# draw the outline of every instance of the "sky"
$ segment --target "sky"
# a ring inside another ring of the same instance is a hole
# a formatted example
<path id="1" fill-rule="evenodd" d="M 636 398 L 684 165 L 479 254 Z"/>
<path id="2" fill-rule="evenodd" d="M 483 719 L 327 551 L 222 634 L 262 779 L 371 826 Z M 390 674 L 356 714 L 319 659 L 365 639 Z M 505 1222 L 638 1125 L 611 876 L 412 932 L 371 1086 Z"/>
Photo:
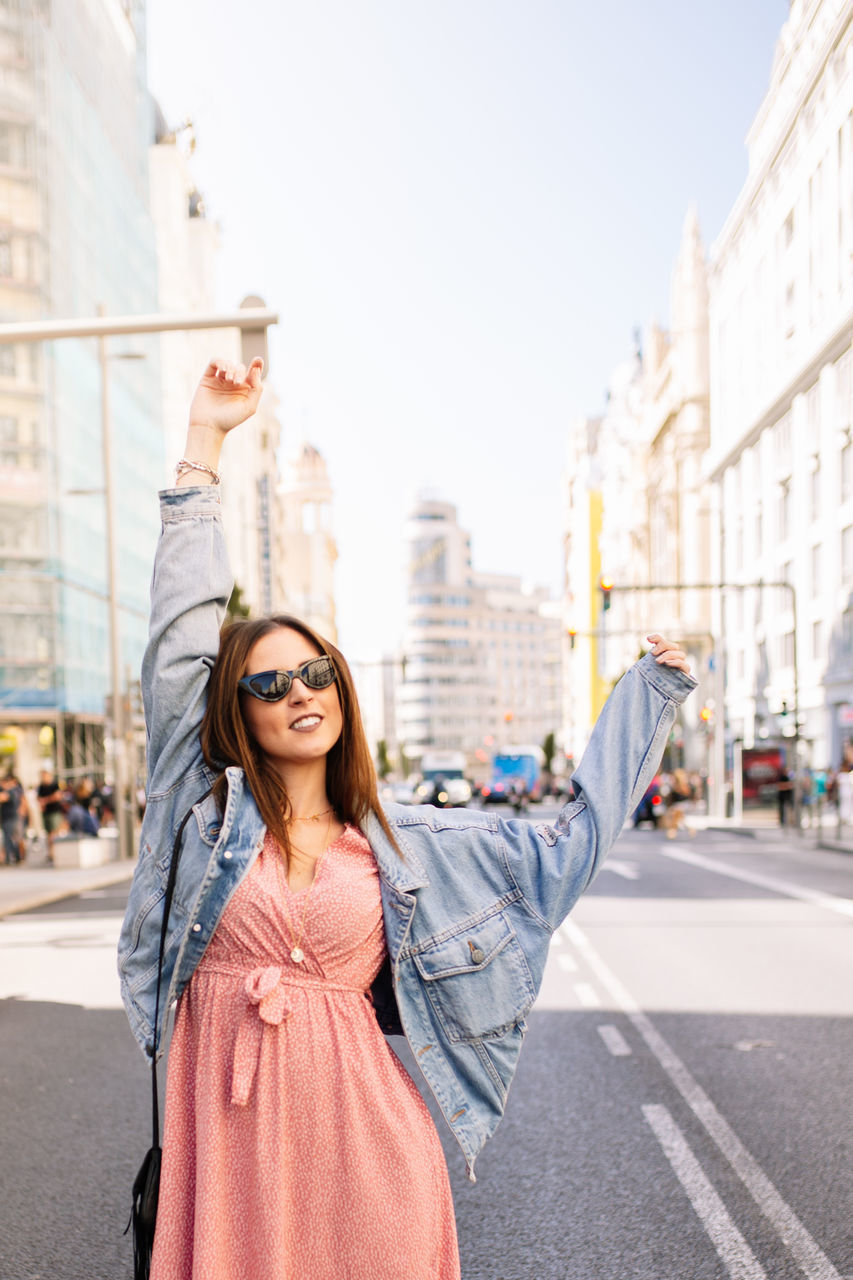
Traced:
<path id="1" fill-rule="evenodd" d="M 309 440 L 325 456 L 333 485 L 339 639 L 349 657 L 369 660 L 396 649 L 402 635 L 405 595 L 404 525 L 418 493 L 453 503 L 471 537 L 474 569 L 515 574 L 558 593 L 561 580 L 562 481 L 567 433 L 574 419 L 602 411 L 610 372 L 629 354 L 637 328 L 668 321 L 669 286 L 687 209 L 694 203 L 709 252 L 747 175 L 746 134 L 768 87 L 774 45 L 788 12 L 788 0 L 599 0 L 242 0 L 148 0 L 148 80 L 171 126 L 191 117 L 198 140 L 192 166 L 209 216 L 222 228 L 217 300 L 225 309 L 256 293 L 281 314 L 270 336 L 270 379 L 279 398 L 284 453 Z"/>

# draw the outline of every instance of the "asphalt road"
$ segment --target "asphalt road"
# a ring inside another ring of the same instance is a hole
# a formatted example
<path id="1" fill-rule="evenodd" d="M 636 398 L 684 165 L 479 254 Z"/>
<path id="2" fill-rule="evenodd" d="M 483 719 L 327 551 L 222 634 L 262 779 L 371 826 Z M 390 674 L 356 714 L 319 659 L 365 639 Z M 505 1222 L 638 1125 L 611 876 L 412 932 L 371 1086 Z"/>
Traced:
<path id="1" fill-rule="evenodd" d="M 477 1184 L 468 1184 L 461 1156 L 440 1120 L 457 1208 L 463 1280 L 851 1280 L 853 1268 L 853 857 L 807 848 L 792 835 L 758 840 L 712 832 L 670 841 L 646 831 L 624 833 L 608 865 L 556 937 L 503 1124 L 477 1163 Z M 149 1140 L 148 1073 L 119 1007 L 113 955 L 126 889 L 103 890 L 0 922 L 0 1280 L 109 1280 L 131 1276 L 129 1239 L 123 1236 L 133 1175 Z M 418 1077 L 401 1041 L 391 1043 Z"/>

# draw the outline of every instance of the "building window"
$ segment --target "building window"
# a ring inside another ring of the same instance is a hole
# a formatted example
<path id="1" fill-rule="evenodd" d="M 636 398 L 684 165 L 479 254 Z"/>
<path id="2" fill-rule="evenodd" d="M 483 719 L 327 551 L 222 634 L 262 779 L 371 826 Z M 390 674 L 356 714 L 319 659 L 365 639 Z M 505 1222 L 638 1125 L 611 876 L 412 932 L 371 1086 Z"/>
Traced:
<path id="1" fill-rule="evenodd" d="M 16 359 L 14 346 L 10 344 L 0 344 L 0 376 L 9 377 L 14 377 L 16 373 Z"/>
<path id="2" fill-rule="evenodd" d="M 851 393 L 853 389 L 851 382 L 851 352 L 847 351 L 836 363 L 836 398 L 837 424 L 840 429 L 851 425 Z"/>
<path id="3" fill-rule="evenodd" d="M 853 494 L 853 443 L 848 439 L 841 450 L 840 463 L 840 502 L 846 502 Z"/>
<path id="4" fill-rule="evenodd" d="M 777 467 L 784 472 L 790 471 L 791 439 L 791 426 L 790 413 L 783 416 L 776 424 L 773 433 L 774 450 Z"/>
<path id="5" fill-rule="evenodd" d="M 806 419 L 810 442 L 817 444 L 820 421 L 820 388 L 816 382 L 806 393 L 805 397 L 806 405 Z"/>
<path id="6" fill-rule="evenodd" d="M 8 236 L 4 235 L 0 235 L 0 276 L 9 277 L 12 275 L 12 257 L 11 244 Z"/>
<path id="7" fill-rule="evenodd" d="M 785 634 L 781 637 L 780 648 L 780 659 L 782 667 L 793 667 L 794 663 L 794 631 Z"/>
<path id="8" fill-rule="evenodd" d="M 819 462 L 818 462 L 811 473 L 810 478 L 810 496 L 811 518 L 812 522 L 816 521 L 820 518 L 821 512 L 821 472 Z"/>
<path id="9" fill-rule="evenodd" d="M 841 574 L 842 582 L 846 584 L 853 581 L 853 525 L 847 525 L 841 532 Z"/>
<path id="10" fill-rule="evenodd" d="M 849 663 L 853 658 L 853 609 L 847 609 L 842 616 L 841 639 L 841 658 Z"/>
<path id="11" fill-rule="evenodd" d="M 819 595 L 821 590 L 821 558 L 822 548 L 819 543 L 811 548 L 811 581 L 812 595 L 815 596 Z"/>
<path id="12" fill-rule="evenodd" d="M 812 658 L 820 661 L 823 657 L 823 625 L 822 621 L 818 620 L 812 623 Z"/>
<path id="13" fill-rule="evenodd" d="M 757 557 L 761 557 L 763 553 L 763 524 L 762 509 L 760 503 L 756 506 L 755 519 L 755 552 Z"/>
<path id="14" fill-rule="evenodd" d="M 782 481 L 778 502 L 778 536 L 780 541 L 785 541 L 790 536 L 791 520 L 791 502 L 790 479 Z"/>

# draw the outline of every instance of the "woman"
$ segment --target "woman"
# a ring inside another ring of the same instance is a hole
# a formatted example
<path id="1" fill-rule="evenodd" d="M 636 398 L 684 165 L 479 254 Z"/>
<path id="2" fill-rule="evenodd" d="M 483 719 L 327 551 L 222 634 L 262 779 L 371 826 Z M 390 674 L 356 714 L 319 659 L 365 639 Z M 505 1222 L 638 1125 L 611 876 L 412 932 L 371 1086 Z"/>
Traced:
<path id="1" fill-rule="evenodd" d="M 461 1150 L 472 1181 L 475 1157 L 500 1120 L 553 932 L 589 882 L 658 765 L 677 706 L 694 686 L 683 651 L 660 638 L 611 695 L 574 778 L 574 795 L 554 826 L 500 820 L 492 813 L 392 806 L 382 811 L 348 666 L 338 651 L 294 618 L 258 619 L 219 630 L 231 587 L 219 516 L 218 457 L 225 435 L 254 413 L 261 393 L 261 361 L 243 367 L 212 360 L 196 391 L 176 487 L 160 495 L 163 523 L 153 577 L 150 637 L 142 677 L 149 741 L 149 784 L 140 855 L 118 950 L 123 996 L 133 1030 L 147 1054 L 161 1053 L 167 1006 L 178 1000 L 168 1071 L 162 1184 L 152 1266 L 152 1280 L 401 1280 L 459 1280 L 459 1264 L 447 1174 L 435 1129 L 419 1094 L 381 1032 L 403 1032 Z M 176 830 L 189 810 L 169 922 L 160 1025 L 153 1027 L 163 894 Z"/>

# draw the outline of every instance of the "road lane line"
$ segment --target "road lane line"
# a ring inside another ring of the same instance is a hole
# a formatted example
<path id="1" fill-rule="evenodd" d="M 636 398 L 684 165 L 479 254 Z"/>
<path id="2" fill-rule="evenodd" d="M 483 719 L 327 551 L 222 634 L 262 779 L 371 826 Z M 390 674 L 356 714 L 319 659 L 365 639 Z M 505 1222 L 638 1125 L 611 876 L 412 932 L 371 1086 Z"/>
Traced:
<path id="1" fill-rule="evenodd" d="M 570 920 L 566 920 L 561 927 L 571 942 L 583 955 L 587 963 L 639 1033 L 674 1085 L 734 1169 L 801 1269 L 810 1280 L 842 1280 L 841 1276 L 707 1095 L 631 995 L 599 955 L 581 929 Z"/>
<path id="2" fill-rule="evenodd" d="M 598 1032 L 612 1056 L 629 1056 L 633 1052 L 621 1032 L 614 1025 L 604 1024 L 597 1028 Z"/>
<path id="3" fill-rule="evenodd" d="M 574 987 L 576 996 L 580 1004 L 587 1008 L 600 1007 L 601 1003 L 600 998 L 592 986 L 587 983 L 576 983 Z"/>
<path id="4" fill-rule="evenodd" d="M 601 872 L 609 871 L 629 880 L 637 880 L 640 876 L 638 865 L 636 862 L 608 858 L 602 865 Z"/>
<path id="5" fill-rule="evenodd" d="M 557 961 L 560 968 L 566 972 L 576 972 L 578 968 L 577 960 L 571 955 L 562 951 L 557 957 Z"/>
<path id="6" fill-rule="evenodd" d="M 665 1107 L 660 1105 L 643 1105 L 642 1110 L 646 1120 L 651 1127 L 674 1171 L 732 1280 L 767 1280 L 766 1273 L 731 1218 L 721 1198 L 702 1169 L 682 1133 Z"/>
<path id="7" fill-rule="evenodd" d="M 853 918 L 853 900 L 800 886 L 792 882 L 750 871 L 731 864 L 716 861 L 688 851 L 662 847 L 658 850 L 662 856 L 689 864 L 760 887 L 769 889 L 784 896 L 788 896 L 835 912 Z"/>

